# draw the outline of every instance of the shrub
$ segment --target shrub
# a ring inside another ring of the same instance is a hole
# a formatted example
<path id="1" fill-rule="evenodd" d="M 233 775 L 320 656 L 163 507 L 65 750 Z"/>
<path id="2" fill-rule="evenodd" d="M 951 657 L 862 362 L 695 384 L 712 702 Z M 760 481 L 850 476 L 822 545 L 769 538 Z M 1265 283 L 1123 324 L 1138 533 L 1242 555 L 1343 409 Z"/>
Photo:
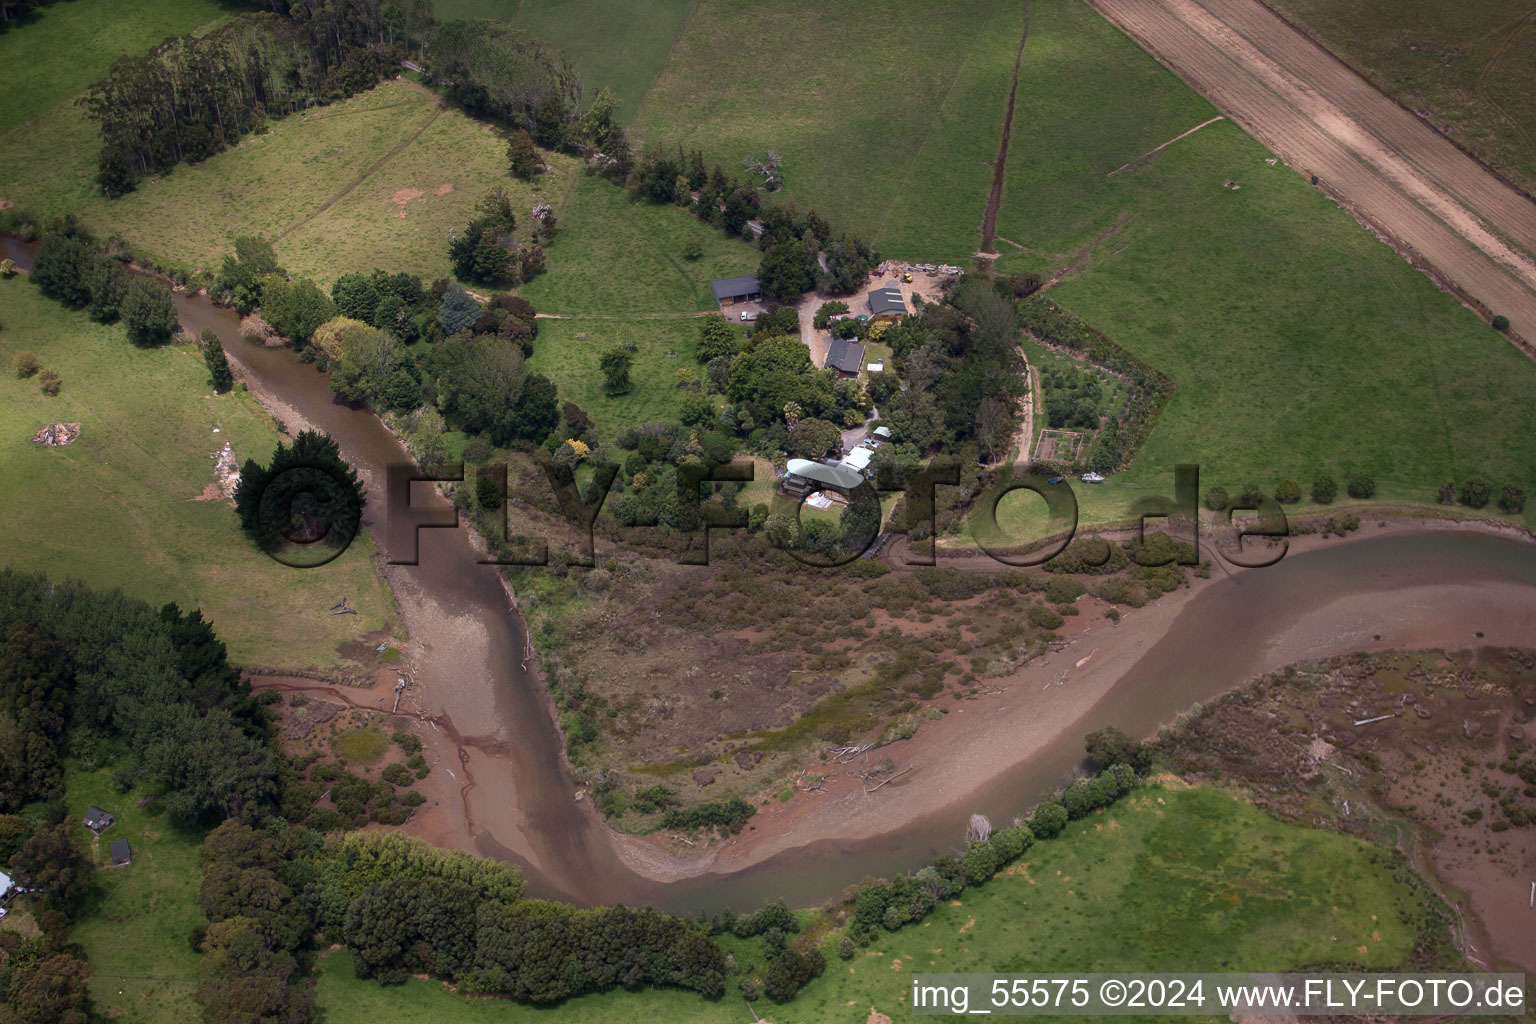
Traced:
<path id="1" fill-rule="evenodd" d="M 57 372 L 49 368 L 45 368 L 39 371 L 38 377 L 40 388 L 43 393 L 51 396 L 57 395 L 61 387 L 61 378 Z"/>
<path id="2" fill-rule="evenodd" d="M 845 960 L 851 960 L 855 954 L 855 947 L 852 938 L 846 935 L 839 941 L 838 954 L 841 959 Z"/>
<path id="3" fill-rule="evenodd" d="M 1029 827 L 1033 835 L 1041 839 L 1051 838 L 1059 834 L 1066 825 L 1069 819 L 1068 811 L 1060 804 L 1050 800 L 1039 805 L 1035 810 L 1029 822 Z"/>
<path id="4" fill-rule="evenodd" d="M 1229 500 L 1228 492 L 1220 486 L 1214 486 L 1207 490 L 1204 501 L 1207 508 L 1214 512 L 1221 512 L 1226 508 Z"/>
<path id="5" fill-rule="evenodd" d="M 1276 501 L 1282 504 L 1292 504 L 1300 500 L 1301 490 L 1299 483 L 1292 479 L 1284 479 L 1277 485 L 1274 495 Z"/>
<path id="6" fill-rule="evenodd" d="M 8 279 L 15 275 L 16 271 L 16 265 L 13 260 L 8 258 L 4 259 L 0 259 L 0 277 Z"/>
<path id="7" fill-rule="evenodd" d="M 1507 484 L 1502 490 L 1499 500 L 1500 507 L 1505 511 L 1511 513 L 1519 513 L 1523 511 L 1526 497 L 1524 489 L 1520 486 L 1515 484 Z"/>
<path id="8" fill-rule="evenodd" d="M 34 355 L 29 351 L 21 351 L 16 354 L 13 361 L 13 367 L 17 377 L 26 379 L 38 372 L 39 365 Z"/>
<path id="9" fill-rule="evenodd" d="M 1375 483 L 1373 475 L 1367 472 L 1357 472 L 1351 475 L 1347 485 L 1347 491 L 1350 497 L 1360 499 L 1365 499 L 1373 496 L 1375 488 Z"/>
<path id="10" fill-rule="evenodd" d="M 1438 502 L 1442 505 L 1449 505 L 1454 503 L 1456 491 L 1454 482 L 1447 481 L 1442 483 L 1438 489 Z"/>
<path id="11" fill-rule="evenodd" d="M 1480 476 L 1474 476 L 1463 482 L 1458 496 L 1460 503 L 1473 508 L 1480 508 L 1486 505 L 1492 496 L 1492 487 L 1490 483 Z"/>
<path id="12" fill-rule="evenodd" d="M 396 786 L 405 787 L 411 786 L 414 780 L 411 772 L 401 763 L 391 763 L 385 767 L 381 776 L 384 780 Z"/>
<path id="13" fill-rule="evenodd" d="M 815 949 L 803 953 L 795 950 L 786 950 L 773 958 L 764 977 L 764 991 L 773 1001 L 782 1003 L 791 999 L 800 988 L 822 973 L 825 967 L 825 957 Z"/>
<path id="14" fill-rule="evenodd" d="M 1312 485 L 1311 494 L 1313 501 L 1319 504 L 1327 504 L 1333 501 L 1337 493 L 1337 484 L 1330 475 L 1322 474 L 1315 478 Z"/>
<path id="15" fill-rule="evenodd" d="M 1064 621 L 1063 617 L 1053 609 L 1045 606 L 1034 605 L 1029 608 L 1027 615 L 1028 620 L 1031 625 L 1042 629 L 1053 630 L 1061 627 Z"/>
<path id="16" fill-rule="evenodd" d="M 1492 327 L 1496 330 L 1502 332 L 1508 332 L 1510 328 L 1510 322 L 1507 316 L 1501 315 L 1495 315 L 1492 319 Z"/>

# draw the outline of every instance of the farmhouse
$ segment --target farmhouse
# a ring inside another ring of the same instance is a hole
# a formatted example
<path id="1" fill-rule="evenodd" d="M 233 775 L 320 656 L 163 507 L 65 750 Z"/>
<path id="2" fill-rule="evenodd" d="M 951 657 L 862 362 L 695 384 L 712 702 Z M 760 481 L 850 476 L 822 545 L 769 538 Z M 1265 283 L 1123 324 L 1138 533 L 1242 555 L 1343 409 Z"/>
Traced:
<path id="1" fill-rule="evenodd" d="M 115 818 L 109 813 L 93 805 L 89 807 L 83 820 L 84 825 L 96 835 L 100 835 L 115 823 Z"/>
<path id="2" fill-rule="evenodd" d="M 716 302 L 722 306 L 729 306 L 738 302 L 758 301 L 763 297 L 756 275 L 746 275 L 713 281 L 711 286 Z"/>
<path id="3" fill-rule="evenodd" d="M 833 369 L 845 377 L 856 377 L 861 370 L 865 354 L 865 345 L 840 338 L 833 338 L 823 368 Z"/>
<path id="4" fill-rule="evenodd" d="M 870 314 L 874 317 L 899 317 L 907 314 L 908 310 L 899 286 L 893 284 L 882 288 L 872 290 L 868 295 Z"/>
<path id="5" fill-rule="evenodd" d="M 111 842 L 109 849 L 111 859 L 114 866 L 126 866 L 131 864 L 132 852 L 128 840 L 119 839 Z"/>
<path id="6" fill-rule="evenodd" d="M 834 465 L 802 459 L 790 459 L 786 467 L 787 472 L 780 486 L 787 493 L 800 496 L 825 488 L 842 493 L 851 492 L 864 482 L 864 476 L 854 469 L 843 465 Z"/>

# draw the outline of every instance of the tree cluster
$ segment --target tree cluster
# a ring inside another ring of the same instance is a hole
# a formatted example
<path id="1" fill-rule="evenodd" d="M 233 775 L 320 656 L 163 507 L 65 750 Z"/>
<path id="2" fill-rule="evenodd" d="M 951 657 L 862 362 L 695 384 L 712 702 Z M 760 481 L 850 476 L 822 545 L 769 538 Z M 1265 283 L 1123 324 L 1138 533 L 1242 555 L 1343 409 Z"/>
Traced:
<path id="1" fill-rule="evenodd" d="M 105 323 L 121 320 L 131 341 L 140 347 L 161 344 L 173 336 L 179 324 L 170 287 L 157 279 L 129 272 L 117 261 L 84 237 L 59 234 L 47 235 L 40 244 L 34 260 L 32 280 L 44 294 L 75 308 L 86 308 L 93 318 Z"/>
<path id="2" fill-rule="evenodd" d="M 0 734 L 10 738 L 0 746 L 0 812 L 13 811 L 30 802 L 61 797 L 63 752 L 89 737 L 122 743 L 126 778 L 165 786 L 167 807 L 190 824 L 231 817 L 254 820 L 271 811 L 276 797 L 276 763 L 266 743 L 265 718 L 225 656 L 225 648 L 198 612 L 183 613 L 172 604 L 158 611 L 118 593 L 98 594 L 76 584 L 54 583 L 41 576 L 4 571 L 0 577 Z"/>
<path id="3" fill-rule="evenodd" d="M 132 190 L 140 176 L 211 156 L 274 118 L 314 104 L 345 98 L 373 86 L 393 69 L 395 43 L 430 28 L 430 10 L 420 3 L 401 0 L 352 0 L 320 4 L 270 0 L 271 13 L 236 16 L 209 32 L 169 38 L 141 57 L 121 56 L 106 77 L 94 84 L 81 101 L 98 126 L 102 140 L 97 183 L 111 198 Z"/>
<path id="4" fill-rule="evenodd" d="M 279 442 L 267 467 L 250 458 L 244 463 L 234 494 L 235 510 L 243 530 L 264 550 L 277 550 L 287 541 L 345 549 L 359 528 L 365 493 L 354 469 L 341 458 L 338 444 L 327 435 L 313 431 L 302 431 L 290 447 Z"/>

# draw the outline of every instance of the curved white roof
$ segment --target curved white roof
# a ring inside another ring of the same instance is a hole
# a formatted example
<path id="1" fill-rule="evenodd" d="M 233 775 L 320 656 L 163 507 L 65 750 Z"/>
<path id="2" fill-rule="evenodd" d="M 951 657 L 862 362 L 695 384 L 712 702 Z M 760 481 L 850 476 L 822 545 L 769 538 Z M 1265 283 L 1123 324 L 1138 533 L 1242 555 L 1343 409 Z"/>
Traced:
<path id="1" fill-rule="evenodd" d="M 790 459 L 786 465 L 787 473 L 844 491 L 851 491 L 864 482 L 864 478 L 855 470 L 842 466 L 830 466 L 822 463 L 801 459 Z"/>

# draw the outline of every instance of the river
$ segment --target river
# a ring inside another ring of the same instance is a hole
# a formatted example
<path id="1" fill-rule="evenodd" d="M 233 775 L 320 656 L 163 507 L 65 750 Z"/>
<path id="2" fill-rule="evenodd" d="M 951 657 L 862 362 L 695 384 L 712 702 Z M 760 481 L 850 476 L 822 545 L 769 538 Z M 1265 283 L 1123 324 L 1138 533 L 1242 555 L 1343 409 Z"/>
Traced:
<path id="1" fill-rule="evenodd" d="M 610 832 L 588 801 L 573 802 L 576 785 L 561 756 L 562 742 L 538 676 L 521 668 L 525 628 L 492 567 L 481 565 L 472 536 L 462 527 L 421 531 L 419 565 L 390 567 L 388 578 L 405 610 L 429 606 L 454 621 L 478 626 L 477 665 L 443 670 L 440 686 L 474 687 L 496 724 L 473 723 L 501 739 L 484 749 L 509 772 L 508 792 L 477 793 L 477 801 L 502 801 L 516 825 L 516 841 L 481 829 L 474 838 L 477 851 L 521 864 L 534 894 L 580 901 L 647 903 L 675 910 L 729 906 L 744 909 L 778 896 L 800 906 L 820 903 L 866 875 L 911 869 L 956 846 L 967 815 L 978 810 L 1004 822 L 1072 775 L 1080 764 L 1082 734 L 1109 723 L 1145 735 L 1196 701 L 1207 701 L 1268 666 L 1326 651 L 1353 649 L 1359 639 L 1345 632 L 1298 647 L 1292 642 L 1298 634 L 1318 635 L 1317 610 L 1367 606 L 1373 598 L 1392 593 L 1439 594 L 1448 603 L 1485 589 L 1536 610 L 1536 546 L 1473 532 L 1400 532 L 1285 558 L 1279 564 L 1214 581 L 1185 605 L 1164 632 L 1072 727 L 959 802 L 877 838 L 826 839 L 790 849 L 730 875 L 705 874 L 665 884 L 635 873 L 620 859 Z M 176 295 L 182 326 L 194 334 L 209 327 L 259 386 L 337 440 L 345 456 L 370 481 L 382 480 L 383 467 L 408 458 L 398 441 L 374 415 L 337 402 L 325 377 L 286 348 L 267 348 L 240 335 L 237 316 L 199 296 Z M 1426 646 L 1479 643 L 1449 626 L 1451 605 L 1431 599 L 1413 602 L 1400 626 L 1406 636 L 1430 636 Z M 365 520 L 381 550 L 386 542 L 373 499 L 383 488 L 372 484 Z M 0 238 L 0 253 L 27 269 L 32 247 Z"/>

